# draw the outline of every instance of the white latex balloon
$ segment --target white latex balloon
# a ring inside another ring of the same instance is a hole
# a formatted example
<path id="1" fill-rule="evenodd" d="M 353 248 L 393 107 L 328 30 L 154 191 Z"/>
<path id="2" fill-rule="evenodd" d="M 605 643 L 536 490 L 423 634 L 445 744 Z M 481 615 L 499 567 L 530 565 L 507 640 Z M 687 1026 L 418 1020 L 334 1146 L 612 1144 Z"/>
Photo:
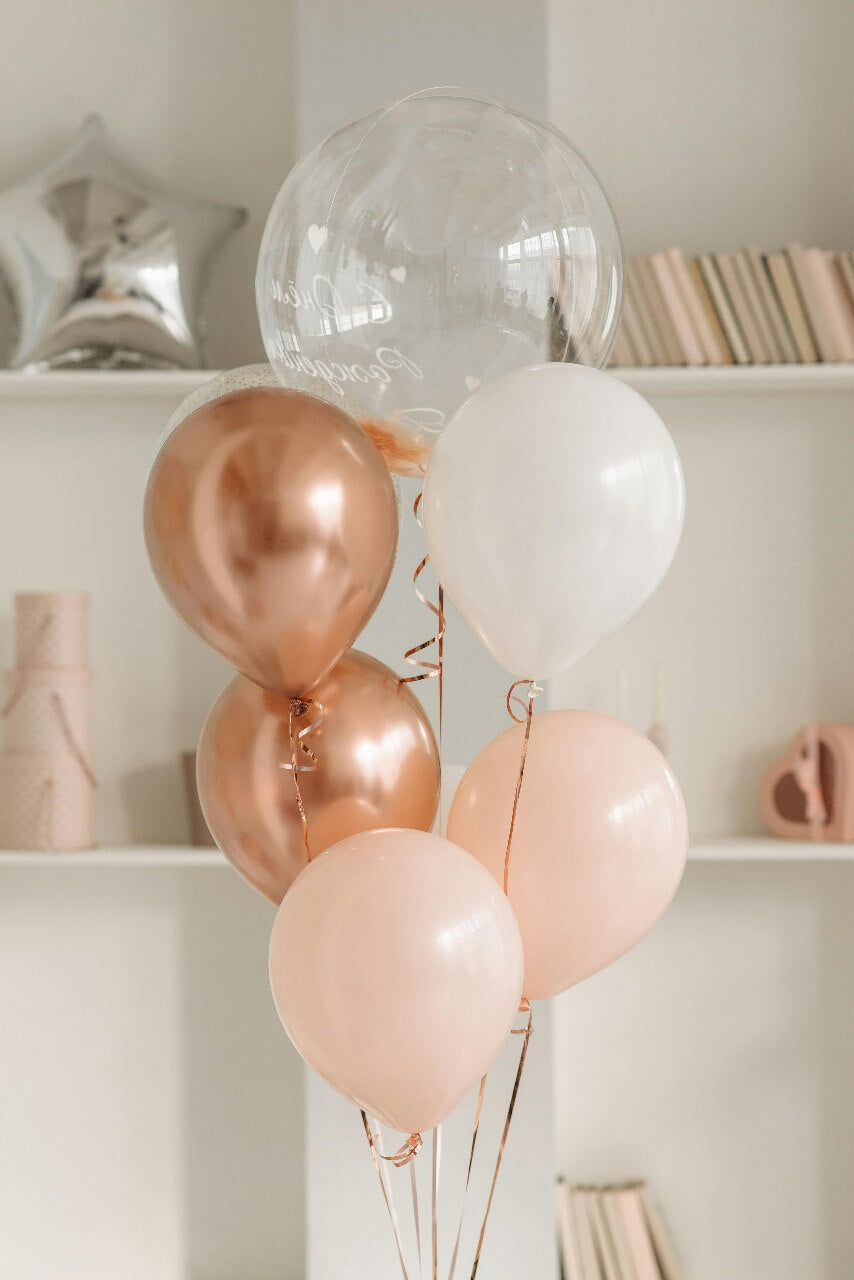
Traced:
<path id="1" fill-rule="evenodd" d="M 481 386 L 457 412 L 436 446 L 424 487 L 423 514 L 428 550 L 439 578 L 460 613 L 501 665 L 518 678 L 545 679 L 568 667 L 634 616 L 659 585 L 679 544 L 684 514 L 684 480 L 674 443 L 658 415 L 638 393 L 610 375 L 579 365 L 550 363 L 514 371 Z"/>

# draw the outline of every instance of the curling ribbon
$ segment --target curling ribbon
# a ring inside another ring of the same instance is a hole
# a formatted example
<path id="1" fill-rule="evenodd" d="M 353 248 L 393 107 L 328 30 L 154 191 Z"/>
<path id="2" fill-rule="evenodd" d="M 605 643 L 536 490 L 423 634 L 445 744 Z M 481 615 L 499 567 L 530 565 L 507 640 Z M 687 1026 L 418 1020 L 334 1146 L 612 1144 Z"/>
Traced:
<path id="1" fill-rule="evenodd" d="M 513 1029 L 512 1034 L 523 1036 L 521 1053 L 504 1124 L 486 1206 L 479 1233 L 475 1255 L 469 1280 L 475 1280 L 480 1260 L 487 1225 L 499 1173 L 506 1145 L 508 1133 L 514 1112 L 520 1084 L 527 1056 L 533 1026 L 531 1005 L 527 998 L 523 998 L 519 1007 L 519 1012 L 528 1015 L 525 1026 Z M 479 1117 L 479 1110 L 476 1123 Z"/>
<path id="2" fill-rule="evenodd" d="M 309 698 L 301 699 L 297 698 L 290 701 L 288 727 L 291 752 L 291 760 L 279 767 L 292 770 L 296 801 L 300 817 L 307 861 L 311 861 L 311 855 L 308 836 L 308 823 L 299 781 L 299 773 L 314 771 L 318 765 L 318 758 L 305 741 L 306 737 L 320 728 L 324 718 L 324 708 L 319 701 Z M 317 718 L 295 732 L 296 721 L 306 716 L 312 707 L 318 712 Z"/>
<path id="3" fill-rule="evenodd" d="M 528 679 L 520 679 L 512 684 L 506 696 L 506 705 L 508 713 L 517 724 L 525 724 L 520 763 L 513 803 L 505 853 L 503 880 L 503 889 L 506 896 L 508 892 L 509 872 L 511 847 L 524 773 L 531 730 L 533 711 L 533 700 L 542 694 L 543 690 L 535 681 Z M 522 685 L 528 685 L 527 702 L 518 696 L 514 691 Z M 514 709 L 514 704 L 524 713 L 521 717 Z"/>
<path id="4" fill-rule="evenodd" d="M 420 603 L 430 610 L 437 618 L 437 628 L 434 635 L 406 651 L 403 659 L 408 665 L 422 669 L 418 673 L 399 678 L 401 683 L 411 683 L 433 678 L 441 677 L 445 624 L 443 587 L 438 587 L 438 603 L 434 603 L 423 593 L 418 584 L 418 580 L 430 561 L 429 553 L 419 563 L 413 574 L 413 585 Z M 419 528 L 424 528 L 420 510 L 423 495 L 419 492 L 413 506 L 413 513 Z M 416 656 L 436 644 L 436 662 Z"/>
<path id="5" fill-rule="evenodd" d="M 438 682 L 438 742 L 440 761 L 442 754 L 444 685 L 444 639 L 445 633 L 444 588 L 438 583 L 437 604 L 429 599 L 418 585 L 420 577 L 430 562 L 430 557 L 427 553 L 416 567 L 412 578 L 414 590 L 419 602 L 431 611 L 437 619 L 436 632 L 427 639 L 407 650 L 404 655 L 404 662 L 411 666 L 422 669 L 415 674 L 399 677 L 400 685 L 436 678 Z M 420 509 L 423 495 L 420 491 L 413 504 L 413 514 L 419 527 L 423 530 L 423 522 Z M 436 645 L 436 661 L 417 656 Z M 439 834 L 442 826 L 442 796 L 440 775 L 439 816 Z"/>

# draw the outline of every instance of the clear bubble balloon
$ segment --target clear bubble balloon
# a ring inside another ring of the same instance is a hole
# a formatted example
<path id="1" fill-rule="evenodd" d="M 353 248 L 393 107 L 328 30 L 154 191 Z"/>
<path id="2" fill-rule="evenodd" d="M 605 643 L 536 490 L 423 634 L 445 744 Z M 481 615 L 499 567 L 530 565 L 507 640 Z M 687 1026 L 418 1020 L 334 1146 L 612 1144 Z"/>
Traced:
<path id="1" fill-rule="evenodd" d="M 563 134 L 490 100 L 443 88 L 418 93 L 348 124 L 323 142 L 292 171 L 274 203 L 263 238 L 256 282 L 259 317 L 267 355 L 284 384 L 305 387 L 347 409 L 370 433 L 395 472 L 421 475 L 446 421 L 480 384 L 511 370 L 551 359 L 600 366 L 607 360 L 619 317 L 622 283 L 622 253 L 618 230 L 605 193 L 588 165 Z"/>

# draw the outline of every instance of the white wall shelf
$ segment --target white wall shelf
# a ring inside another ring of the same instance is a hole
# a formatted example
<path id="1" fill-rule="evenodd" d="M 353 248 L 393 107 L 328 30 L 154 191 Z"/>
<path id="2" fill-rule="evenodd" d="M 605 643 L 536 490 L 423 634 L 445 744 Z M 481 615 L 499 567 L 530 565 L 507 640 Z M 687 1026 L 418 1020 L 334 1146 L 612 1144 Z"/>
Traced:
<path id="1" fill-rule="evenodd" d="M 55 852 L 0 850 L 0 868 L 23 868 L 37 870 L 106 868 L 118 870 L 123 868 L 176 869 L 230 869 L 230 863 L 216 848 L 180 846 L 132 846 L 120 848 L 102 848 L 80 852 Z M 854 843 L 837 844 L 776 839 L 772 837 L 742 837 L 697 841 L 690 847 L 690 861 L 701 863 L 807 863 L 854 862 Z"/>
<path id="2" fill-rule="evenodd" d="M 229 868 L 230 864 L 216 848 L 184 846 L 130 846 L 122 848 L 100 848 L 86 851 L 64 852 L 0 850 L 0 868 L 21 868 L 45 870 L 75 868 L 79 869 L 98 868 L 122 869 L 127 868 L 171 869 L 180 868 L 206 868 L 220 869 Z"/>
<path id="3" fill-rule="evenodd" d="M 854 390 L 854 363 L 824 364 L 800 364 L 710 367 L 687 367 L 619 368 L 608 370 L 643 394 L 684 396 L 750 395 L 842 393 Z"/>
<path id="4" fill-rule="evenodd" d="M 0 370 L 0 399 L 63 401 L 94 401 L 126 398 L 135 401 L 174 399 L 178 401 L 216 374 L 218 370 L 116 371 L 86 370 L 30 374 L 16 371 Z"/>
<path id="5" fill-rule="evenodd" d="M 854 363 L 824 363 L 757 366 L 621 368 L 607 370 L 644 394 L 714 396 L 718 395 L 837 394 L 854 390 Z M 220 371 L 210 370 L 133 371 L 61 371 L 43 374 L 30 374 L 0 369 L 0 399 L 60 401 L 94 401 L 125 399 L 140 402 L 182 398 Z"/>

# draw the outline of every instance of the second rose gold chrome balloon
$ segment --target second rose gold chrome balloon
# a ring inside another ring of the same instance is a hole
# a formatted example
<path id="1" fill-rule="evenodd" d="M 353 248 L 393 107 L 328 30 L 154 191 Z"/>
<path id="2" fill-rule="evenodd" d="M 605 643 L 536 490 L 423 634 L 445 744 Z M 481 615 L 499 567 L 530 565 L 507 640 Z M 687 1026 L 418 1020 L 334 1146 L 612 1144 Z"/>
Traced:
<path id="1" fill-rule="evenodd" d="M 320 726 L 302 740 L 318 760 L 315 768 L 297 774 L 306 815 L 309 849 L 314 856 L 345 837 L 382 827 L 431 828 L 437 805 L 440 771 L 436 741 L 419 701 L 388 667 L 355 649 L 346 655 L 310 695 L 324 710 Z M 278 904 L 307 859 L 294 785 L 289 718 L 290 702 L 261 689 L 240 675 L 227 686 L 214 705 L 203 730 L 198 753 L 199 794 L 207 821 L 220 847 L 250 884 Z M 314 705 L 294 723 L 295 733 L 317 721 L 320 713 Z"/>
<path id="2" fill-rule="evenodd" d="M 255 388 L 231 394 L 200 407 L 174 429 L 163 444 L 149 478 L 145 506 L 145 533 L 151 564 L 163 592 L 181 617 L 215 650 L 257 683 L 287 697 L 306 694 L 348 649 L 373 612 L 388 582 L 397 541 L 397 514 L 393 483 L 378 451 L 350 416 L 310 395 L 286 389 Z"/>

